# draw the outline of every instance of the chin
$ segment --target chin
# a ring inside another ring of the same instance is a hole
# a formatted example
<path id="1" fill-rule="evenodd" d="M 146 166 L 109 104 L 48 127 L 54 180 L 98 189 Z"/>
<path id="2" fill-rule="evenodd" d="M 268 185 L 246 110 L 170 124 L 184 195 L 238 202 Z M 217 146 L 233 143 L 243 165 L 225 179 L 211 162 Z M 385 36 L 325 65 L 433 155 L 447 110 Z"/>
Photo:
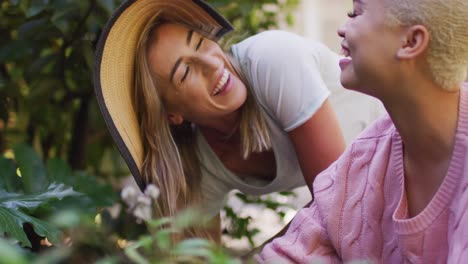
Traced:
<path id="1" fill-rule="evenodd" d="M 346 89 L 352 90 L 356 90 L 352 87 L 356 87 L 356 85 L 354 85 L 352 80 L 349 79 L 351 78 L 345 78 L 347 77 L 343 75 L 343 72 L 342 75 L 340 77 L 340 82 L 342 86 Z"/>

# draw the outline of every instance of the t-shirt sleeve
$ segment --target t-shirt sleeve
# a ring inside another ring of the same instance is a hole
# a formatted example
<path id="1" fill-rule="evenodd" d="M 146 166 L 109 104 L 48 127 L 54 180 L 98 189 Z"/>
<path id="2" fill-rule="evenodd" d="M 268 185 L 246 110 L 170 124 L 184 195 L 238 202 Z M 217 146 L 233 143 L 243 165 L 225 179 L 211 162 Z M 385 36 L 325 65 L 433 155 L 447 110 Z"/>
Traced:
<path id="1" fill-rule="evenodd" d="M 291 131 L 306 122 L 321 106 L 330 93 L 323 76 L 339 79 L 339 72 L 334 68 L 332 72 L 337 76 L 330 77 L 330 71 L 324 67 L 335 64 L 329 61 L 325 64 L 323 60 L 333 60 L 337 63 L 338 57 L 324 45 L 304 38 L 292 33 L 280 31 L 268 31 L 260 34 L 240 45 L 238 49 L 238 57 L 241 62 L 242 69 L 249 80 L 259 102 L 279 123 L 285 131 Z"/>

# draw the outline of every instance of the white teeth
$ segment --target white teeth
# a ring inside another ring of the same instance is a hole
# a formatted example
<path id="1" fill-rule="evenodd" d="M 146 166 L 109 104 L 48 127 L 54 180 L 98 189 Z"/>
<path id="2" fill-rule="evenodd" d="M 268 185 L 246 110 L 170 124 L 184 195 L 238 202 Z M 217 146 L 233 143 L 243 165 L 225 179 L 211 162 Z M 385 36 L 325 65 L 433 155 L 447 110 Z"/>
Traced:
<path id="1" fill-rule="evenodd" d="M 346 49 L 342 48 L 341 50 L 341 54 L 345 57 L 350 57 L 350 52 Z"/>
<path id="2" fill-rule="evenodd" d="M 229 73 L 225 68 L 222 77 L 216 86 L 213 92 L 212 91 L 212 95 L 216 95 L 223 87 L 226 83 L 229 77 Z"/>

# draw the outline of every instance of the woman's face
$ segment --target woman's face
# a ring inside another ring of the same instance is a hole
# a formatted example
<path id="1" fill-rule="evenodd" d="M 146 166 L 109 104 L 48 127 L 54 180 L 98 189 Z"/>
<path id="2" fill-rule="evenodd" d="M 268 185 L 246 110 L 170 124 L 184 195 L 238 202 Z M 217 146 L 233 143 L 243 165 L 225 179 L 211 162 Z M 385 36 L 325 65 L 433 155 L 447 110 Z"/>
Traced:
<path id="1" fill-rule="evenodd" d="M 349 18 L 338 30 L 338 35 L 343 38 L 342 43 L 342 51 L 345 57 L 340 61 L 341 75 L 340 79 L 343 86 L 347 88 L 356 90 L 376 96 L 380 91 L 375 90 L 395 78 L 395 72 L 398 68 L 397 65 L 396 53 L 402 43 L 402 33 L 401 28 L 389 26 L 385 21 L 386 17 L 385 11 L 382 0 L 353 0 L 353 11 L 348 14 Z"/>
<path id="2" fill-rule="evenodd" d="M 176 124 L 178 121 L 171 120 L 171 116 L 179 116 L 186 120 L 202 125 L 209 125 L 210 123 L 222 121 L 223 117 L 228 116 L 237 111 L 246 99 L 246 88 L 235 73 L 223 51 L 218 44 L 204 37 L 196 32 L 178 24 L 163 24 L 157 28 L 150 37 L 147 56 L 151 71 L 161 83 L 161 90 L 163 99 L 170 116 L 169 120 Z"/>

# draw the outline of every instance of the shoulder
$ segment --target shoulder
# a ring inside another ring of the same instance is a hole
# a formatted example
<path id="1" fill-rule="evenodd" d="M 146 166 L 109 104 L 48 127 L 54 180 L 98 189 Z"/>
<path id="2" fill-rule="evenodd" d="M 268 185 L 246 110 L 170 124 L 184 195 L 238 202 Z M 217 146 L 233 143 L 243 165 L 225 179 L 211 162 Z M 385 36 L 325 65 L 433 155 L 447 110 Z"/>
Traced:
<path id="1" fill-rule="evenodd" d="M 329 167 L 317 176 L 313 184 L 317 207 L 331 221 L 329 227 L 332 233 L 345 228 L 351 228 L 355 224 L 361 224 L 350 220 L 353 219 L 371 219 L 375 215 L 361 215 L 366 211 L 358 210 L 344 210 L 351 205 L 364 204 L 375 209 L 373 212 L 386 210 L 380 199 L 384 196 L 385 185 L 389 184 L 393 186 L 398 186 L 399 179 L 397 177 L 391 178 L 386 177 L 388 168 L 393 168 L 397 163 L 395 158 L 401 152 L 394 148 L 400 145 L 396 137 L 397 132 L 389 116 L 387 115 L 376 121 L 370 126 L 356 139 L 349 145 L 344 153 Z M 350 219 L 349 225 L 345 227 L 339 225 L 341 224 L 333 220 L 341 218 Z M 398 188 L 391 188 L 392 192 L 397 192 Z"/>
<path id="2" fill-rule="evenodd" d="M 240 61 L 248 60 L 252 62 L 260 61 L 264 61 L 269 63 L 280 60 L 284 63 L 298 59 L 310 58 L 318 60 L 322 56 L 337 56 L 337 54 L 333 53 L 330 49 L 320 42 L 312 39 L 308 39 L 295 33 L 278 30 L 272 30 L 268 31 L 265 31 L 250 37 L 232 46 L 233 52 Z"/>
<path id="3" fill-rule="evenodd" d="M 324 188 L 324 186 L 329 186 L 331 181 L 335 181 L 335 178 L 340 178 L 340 182 L 346 181 L 343 178 L 363 179 L 354 169 L 354 174 L 349 174 L 349 171 L 353 166 L 357 168 L 366 168 L 368 164 L 376 160 L 376 156 L 380 157 L 383 155 L 375 155 L 379 152 L 386 152 L 391 146 L 392 141 L 397 133 L 396 129 L 388 114 L 386 114 L 375 121 L 368 127 L 350 144 L 342 155 L 330 166 L 325 171 L 318 175 L 314 183 L 314 190 L 318 192 Z"/>
<path id="4" fill-rule="evenodd" d="M 396 131 L 396 129 L 388 113 L 386 113 L 381 117 L 376 120 L 360 133 L 354 141 L 353 143 L 359 144 L 359 141 L 363 141 L 376 138 L 380 138 L 388 136 L 392 136 Z"/>

